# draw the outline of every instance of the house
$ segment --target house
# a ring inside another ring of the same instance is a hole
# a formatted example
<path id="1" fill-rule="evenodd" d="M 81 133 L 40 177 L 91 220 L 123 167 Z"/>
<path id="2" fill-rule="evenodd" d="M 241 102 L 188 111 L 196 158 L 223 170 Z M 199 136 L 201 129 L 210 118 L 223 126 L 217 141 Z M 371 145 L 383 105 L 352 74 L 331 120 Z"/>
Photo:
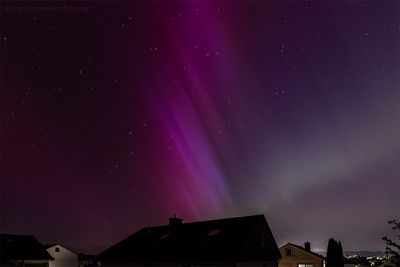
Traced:
<path id="1" fill-rule="evenodd" d="M 11 266 L 38 267 L 49 267 L 49 262 L 53 259 L 43 246 L 34 236 L 30 235 L 2 234 L 0 234 L 0 258 L 1 266 Z"/>
<path id="2" fill-rule="evenodd" d="M 322 256 L 311 251 L 311 244 L 307 241 L 303 247 L 289 243 L 281 247 L 280 250 L 282 257 L 281 261 L 279 263 L 279 267 L 325 267 L 325 258 Z"/>
<path id="3" fill-rule="evenodd" d="M 55 244 L 51 245 L 45 245 L 47 252 L 55 259 L 49 263 L 49 267 L 78 267 L 78 254 L 69 249 L 66 248 L 58 244 Z"/>
<path id="4" fill-rule="evenodd" d="M 249 216 L 187 223 L 183 223 L 183 220 L 175 217 L 169 219 L 169 225 L 154 227 L 145 227 L 101 253 L 98 257 L 102 267 L 111 266 L 183 266 L 187 267 L 204 266 L 245 266 L 278 267 L 280 253 L 264 215 Z"/>

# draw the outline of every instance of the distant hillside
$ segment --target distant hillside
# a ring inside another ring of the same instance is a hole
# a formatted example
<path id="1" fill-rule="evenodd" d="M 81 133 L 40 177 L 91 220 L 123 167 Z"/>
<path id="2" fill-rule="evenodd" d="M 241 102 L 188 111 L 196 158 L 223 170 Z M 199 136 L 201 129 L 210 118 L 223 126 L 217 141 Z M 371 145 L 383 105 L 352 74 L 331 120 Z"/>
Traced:
<path id="1" fill-rule="evenodd" d="M 381 251 L 346 251 L 342 254 L 344 254 L 344 256 L 350 255 L 349 256 L 353 255 L 357 255 L 367 257 L 378 257 L 378 256 L 382 257 L 386 256 L 385 252 Z"/>

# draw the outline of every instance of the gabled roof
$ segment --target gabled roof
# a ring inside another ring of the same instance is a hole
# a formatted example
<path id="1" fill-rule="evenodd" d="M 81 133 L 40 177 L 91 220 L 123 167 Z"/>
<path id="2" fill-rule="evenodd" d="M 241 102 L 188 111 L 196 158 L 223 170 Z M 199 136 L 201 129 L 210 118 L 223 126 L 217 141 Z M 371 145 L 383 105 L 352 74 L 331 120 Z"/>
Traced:
<path id="1" fill-rule="evenodd" d="M 78 255 L 78 253 L 64 246 L 57 243 L 58 244 L 48 244 L 44 245 L 45 249 L 47 250 L 52 248 L 55 247 L 55 246 L 60 247 L 66 250 L 70 251 L 70 252 Z"/>
<path id="2" fill-rule="evenodd" d="M 306 250 L 304 247 L 290 243 L 287 243 L 287 244 L 281 247 L 281 248 L 286 246 L 289 245 L 301 250 L 304 252 L 314 256 L 318 257 L 322 260 L 325 260 L 325 257 L 319 254 L 315 253 L 311 251 Z"/>
<path id="3" fill-rule="evenodd" d="M 103 261 L 189 261 L 203 262 L 205 261 L 212 262 L 228 262 L 249 260 L 258 261 L 278 261 L 280 258 L 280 253 L 264 215 L 251 216 L 187 223 L 143 228 L 105 251 L 99 255 L 99 259 Z M 260 244 L 262 236 L 262 247 Z"/>
<path id="4" fill-rule="evenodd" d="M 44 247 L 34 236 L 28 235 L 4 234 L 0 234 L 0 261 L 21 260 L 54 260 Z"/>

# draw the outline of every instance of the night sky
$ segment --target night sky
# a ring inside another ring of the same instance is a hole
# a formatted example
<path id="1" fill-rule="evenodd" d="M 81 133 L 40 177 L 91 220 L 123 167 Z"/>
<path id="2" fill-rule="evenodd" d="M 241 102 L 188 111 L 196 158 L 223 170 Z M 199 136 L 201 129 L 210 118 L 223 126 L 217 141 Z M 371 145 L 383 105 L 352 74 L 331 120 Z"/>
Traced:
<path id="1" fill-rule="evenodd" d="M 279 245 L 289 242 L 300 244 L 308 240 L 314 250 L 326 250 L 329 237 L 341 240 L 345 250 L 385 250 L 381 237 L 391 232 L 386 220 L 400 217 L 400 113 L 399 109 L 400 61 L 400 2 L 365 2 L 80 2 L 70 3 L 64 2 L 1 2 L 1 232 L 34 234 L 43 243 L 59 243 L 78 251 L 97 253 L 145 226 L 163 225 L 175 213 L 187 222 L 201 220 L 264 213 Z"/>

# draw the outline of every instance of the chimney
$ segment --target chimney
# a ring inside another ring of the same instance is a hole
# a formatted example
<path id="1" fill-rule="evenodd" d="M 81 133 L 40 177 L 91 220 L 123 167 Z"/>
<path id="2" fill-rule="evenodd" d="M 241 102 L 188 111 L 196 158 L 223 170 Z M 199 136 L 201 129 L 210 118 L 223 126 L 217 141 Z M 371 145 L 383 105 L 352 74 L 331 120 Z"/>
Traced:
<path id="1" fill-rule="evenodd" d="M 173 218 L 169 218 L 169 226 L 174 227 L 180 225 L 184 224 L 183 223 L 183 219 L 177 218 L 176 215 L 175 213 Z"/>
<path id="2" fill-rule="evenodd" d="M 306 251 L 311 252 L 311 245 L 309 241 L 308 241 L 304 243 L 304 247 Z"/>

